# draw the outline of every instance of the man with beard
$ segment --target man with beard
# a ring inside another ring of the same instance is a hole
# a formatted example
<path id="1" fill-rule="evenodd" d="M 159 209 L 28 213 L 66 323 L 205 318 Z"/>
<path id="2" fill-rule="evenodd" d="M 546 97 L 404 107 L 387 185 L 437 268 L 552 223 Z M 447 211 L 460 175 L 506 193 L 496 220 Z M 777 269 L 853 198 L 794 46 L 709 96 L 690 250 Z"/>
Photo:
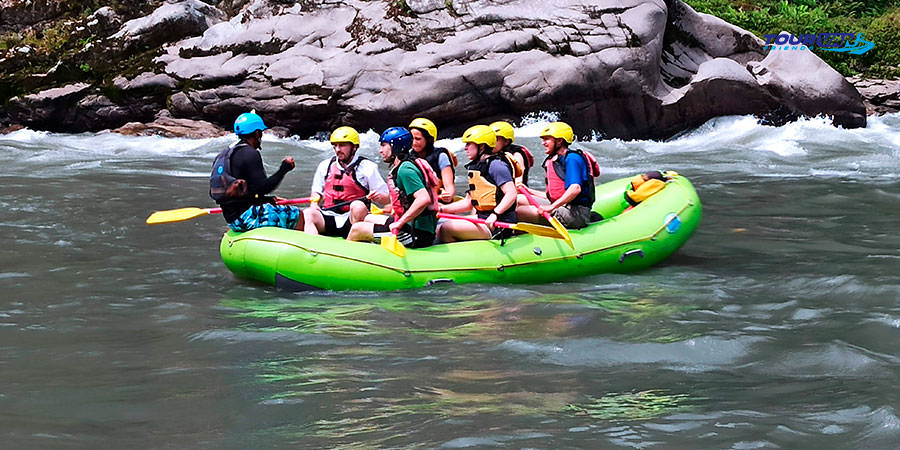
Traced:
<path id="1" fill-rule="evenodd" d="M 370 200 L 384 205 L 389 201 L 388 188 L 378 170 L 377 164 L 370 160 L 357 154 L 360 142 L 358 131 L 348 126 L 343 126 L 334 130 L 330 138 L 336 155 L 319 163 L 313 179 L 311 193 L 322 198 L 321 208 L 316 202 L 303 211 L 303 230 L 308 233 L 342 237 L 346 238 L 353 224 L 364 220 L 369 210 Z"/>

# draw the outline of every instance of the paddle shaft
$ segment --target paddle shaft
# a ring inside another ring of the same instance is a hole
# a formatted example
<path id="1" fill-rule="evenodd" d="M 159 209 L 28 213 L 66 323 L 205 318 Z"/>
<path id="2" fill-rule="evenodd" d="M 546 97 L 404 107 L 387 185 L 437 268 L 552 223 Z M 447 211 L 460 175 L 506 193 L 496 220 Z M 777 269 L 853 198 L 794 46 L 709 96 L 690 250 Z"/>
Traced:
<path id="1" fill-rule="evenodd" d="M 553 220 L 550 216 L 548 212 L 544 211 L 540 208 L 540 204 L 527 189 L 527 188 L 523 186 L 518 189 L 524 195 L 525 195 L 530 204 L 536 208 L 541 212 L 542 216 L 552 224 Z"/>
<path id="2" fill-rule="evenodd" d="M 452 214 L 442 213 L 437 213 L 437 217 L 441 218 L 450 219 L 465 220 L 473 223 L 482 224 L 486 224 L 485 219 L 481 219 L 476 217 L 462 216 Z M 501 228 L 514 229 L 514 224 L 503 222 L 498 221 L 494 222 L 494 226 Z"/>
<path id="3" fill-rule="evenodd" d="M 532 195 L 525 186 L 520 186 L 518 189 L 536 209 L 542 213 L 542 215 L 560 235 L 573 250 L 574 248 L 574 244 L 569 233 L 557 219 L 553 217 L 547 212 L 543 210 L 537 200 Z"/>
<path id="4" fill-rule="evenodd" d="M 308 197 L 304 198 L 299 198 L 282 200 L 276 202 L 276 204 L 283 205 L 289 205 L 302 204 L 309 203 L 312 197 Z M 363 198 L 354 199 L 346 201 L 335 204 L 329 207 L 319 208 L 325 210 L 330 210 L 346 206 L 357 200 L 362 200 Z M 210 208 L 208 214 L 214 214 L 221 213 L 223 209 L 219 208 Z"/>
<path id="5" fill-rule="evenodd" d="M 312 197 L 306 197 L 304 198 L 298 198 L 281 200 L 276 202 L 276 204 L 283 205 L 305 204 L 310 202 Z M 211 208 L 207 210 L 209 214 L 217 214 L 222 213 L 222 208 Z"/>

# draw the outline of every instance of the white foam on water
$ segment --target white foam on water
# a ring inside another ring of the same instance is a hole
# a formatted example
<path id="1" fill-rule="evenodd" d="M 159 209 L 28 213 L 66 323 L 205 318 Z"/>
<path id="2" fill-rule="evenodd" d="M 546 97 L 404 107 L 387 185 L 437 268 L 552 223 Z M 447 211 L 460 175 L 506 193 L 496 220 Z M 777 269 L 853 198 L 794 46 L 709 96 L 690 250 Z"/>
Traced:
<path id="1" fill-rule="evenodd" d="M 598 157 L 604 176 L 629 175 L 637 168 L 673 167 L 677 169 L 750 173 L 756 177 L 866 177 L 889 178 L 898 172 L 892 164 L 900 154 L 900 114 L 869 116 L 868 127 L 850 130 L 832 126 L 826 117 L 801 119 L 780 127 L 760 125 L 753 116 L 731 116 L 715 118 L 697 128 L 665 141 L 641 140 L 601 139 L 595 130 L 590 140 L 578 143 Z M 0 137 L 0 166 L 9 173 L 30 173 L 37 167 L 54 167 L 68 171 L 113 170 L 141 171 L 155 167 L 172 176 L 195 177 L 223 147 L 236 141 L 233 135 L 202 139 L 170 138 L 155 136 L 126 136 L 113 133 L 62 134 L 22 129 Z M 305 153 L 318 159 L 328 157 L 333 151 L 329 140 L 287 138 L 264 134 L 265 150 L 303 158 Z M 534 141 L 548 122 L 558 120 L 558 113 L 537 112 L 524 117 L 515 128 L 516 140 L 523 139 L 528 147 L 539 147 Z M 379 132 L 370 129 L 360 134 L 361 146 L 360 154 L 378 162 Z M 458 136 L 437 140 L 436 145 L 446 147 L 465 162 L 464 146 Z M 543 153 L 540 148 L 531 148 L 536 157 Z"/>

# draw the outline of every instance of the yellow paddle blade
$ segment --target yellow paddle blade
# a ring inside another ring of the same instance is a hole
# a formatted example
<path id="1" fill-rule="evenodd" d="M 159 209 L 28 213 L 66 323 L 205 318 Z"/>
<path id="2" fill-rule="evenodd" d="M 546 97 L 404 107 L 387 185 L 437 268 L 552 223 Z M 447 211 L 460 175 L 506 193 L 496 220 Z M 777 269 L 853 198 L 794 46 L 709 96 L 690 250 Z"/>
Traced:
<path id="1" fill-rule="evenodd" d="M 575 248 L 574 244 L 570 235 L 560 222 L 553 216 L 548 214 L 546 217 L 550 222 L 553 227 L 557 232 L 560 237 L 564 239 L 569 246 L 573 249 Z"/>
<path id="2" fill-rule="evenodd" d="M 184 221 L 209 214 L 209 209 L 204 209 L 193 207 L 154 212 L 146 219 L 146 223 L 151 225 L 156 224 L 177 222 Z"/>
<path id="3" fill-rule="evenodd" d="M 402 258 L 406 253 L 406 249 L 404 245 L 398 241 L 396 235 L 391 235 L 381 237 L 381 247 Z"/>
<path id="4" fill-rule="evenodd" d="M 379 215 L 384 214 L 384 211 L 379 207 L 373 203 L 370 206 L 370 213 L 374 215 Z"/>
<path id="5" fill-rule="evenodd" d="M 534 224 L 519 222 L 520 223 L 510 224 L 511 229 L 541 236 L 559 239 L 564 239 L 556 229 L 550 227 Z"/>

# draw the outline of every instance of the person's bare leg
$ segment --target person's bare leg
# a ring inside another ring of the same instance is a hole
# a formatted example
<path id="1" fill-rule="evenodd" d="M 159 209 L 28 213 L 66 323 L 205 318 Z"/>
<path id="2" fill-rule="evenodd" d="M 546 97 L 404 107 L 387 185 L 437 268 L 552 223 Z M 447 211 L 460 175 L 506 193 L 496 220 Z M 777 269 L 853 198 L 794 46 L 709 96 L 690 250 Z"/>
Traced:
<path id="1" fill-rule="evenodd" d="M 516 211 L 517 219 L 521 222 L 526 222 L 538 224 L 549 224 L 540 213 L 536 207 L 529 205 L 521 206 L 521 205 L 516 207 Z"/>
<path id="2" fill-rule="evenodd" d="M 294 228 L 296 230 L 303 231 L 305 222 L 304 217 L 303 210 L 301 210 L 298 219 L 297 223 Z"/>
<path id="3" fill-rule="evenodd" d="M 374 242 L 374 235 L 373 231 L 375 224 L 367 221 L 353 223 L 346 240 L 353 241 Z"/>
<path id="4" fill-rule="evenodd" d="M 304 227 L 304 231 L 308 233 L 317 235 L 324 231 L 325 226 L 323 213 L 317 209 L 307 208 L 303 210 L 305 226 Z"/>
<path id="5" fill-rule="evenodd" d="M 351 224 L 364 221 L 369 212 L 369 208 L 361 201 L 353 201 L 350 206 L 350 217 L 349 219 Z"/>
<path id="6" fill-rule="evenodd" d="M 477 224 L 463 220 L 455 219 L 442 223 L 438 231 L 440 241 L 446 243 L 471 240 L 477 240 L 490 239 L 491 233 L 487 226 L 481 224 Z"/>

